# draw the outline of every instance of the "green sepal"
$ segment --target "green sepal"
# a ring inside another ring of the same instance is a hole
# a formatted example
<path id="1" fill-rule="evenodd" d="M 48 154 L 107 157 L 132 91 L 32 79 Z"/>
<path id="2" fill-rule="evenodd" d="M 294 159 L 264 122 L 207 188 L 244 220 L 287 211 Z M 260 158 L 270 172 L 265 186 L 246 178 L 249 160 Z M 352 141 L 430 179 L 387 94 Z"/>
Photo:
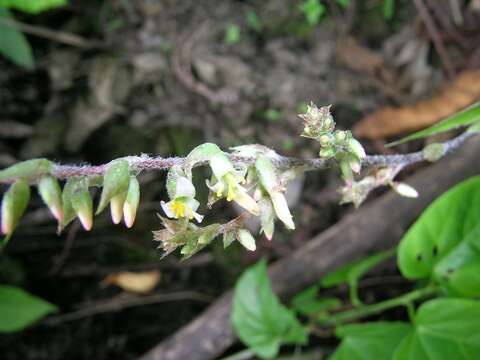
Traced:
<path id="1" fill-rule="evenodd" d="M 115 196 L 128 191 L 130 180 L 130 173 L 128 161 L 124 160 L 117 160 L 109 164 L 104 176 L 103 187 L 101 197 L 96 213 L 97 215 L 103 211 L 107 206 L 111 199 Z"/>
<path id="2" fill-rule="evenodd" d="M 191 179 L 192 175 L 191 170 L 196 164 L 206 162 L 212 158 L 213 156 L 224 152 L 216 144 L 212 143 L 204 143 L 194 148 L 187 156 L 183 165 L 183 168 L 187 177 L 187 178 Z"/>
<path id="3" fill-rule="evenodd" d="M 11 181 L 16 179 L 21 178 L 28 182 L 34 181 L 44 176 L 49 174 L 52 168 L 53 164 L 52 162 L 46 159 L 33 159 L 18 163 L 0 171 L 0 182 L 4 182 Z"/>

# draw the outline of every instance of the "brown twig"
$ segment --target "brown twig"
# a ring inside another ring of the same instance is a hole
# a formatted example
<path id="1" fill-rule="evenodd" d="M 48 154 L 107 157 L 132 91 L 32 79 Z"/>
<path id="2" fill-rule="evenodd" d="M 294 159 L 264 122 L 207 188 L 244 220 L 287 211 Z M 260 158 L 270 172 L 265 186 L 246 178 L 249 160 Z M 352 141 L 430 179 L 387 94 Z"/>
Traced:
<path id="1" fill-rule="evenodd" d="M 21 22 L 15 20 L 4 18 L 0 18 L 0 25 L 12 28 L 23 32 L 32 35 L 50 40 L 68 45 L 85 49 L 106 48 L 106 44 L 100 41 L 88 40 L 78 35 L 61 31 L 53 30 L 46 28 Z"/>
<path id="2" fill-rule="evenodd" d="M 73 312 L 49 317 L 42 323 L 54 326 L 65 322 L 77 320 L 96 315 L 106 313 L 120 311 L 127 308 L 165 302 L 191 300 L 189 301 L 211 302 L 213 298 L 204 294 L 192 291 L 182 291 L 173 293 L 157 294 L 143 296 L 123 295 L 106 301 L 102 301 L 97 303 Z"/>
<path id="3" fill-rule="evenodd" d="M 178 39 L 177 44 L 178 44 L 172 55 L 171 64 L 173 72 L 180 82 L 188 89 L 206 98 L 213 103 L 230 104 L 236 103 L 238 100 L 238 95 L 232 91 L 227 89 L 214 90 L 202 83 L 196 80 L 191 69 L 191 53 L 194 45 L 205 32 L 208 28 L 208 22 L 205 22 L 196 29 L 195 31 L 182 34 Z"/>

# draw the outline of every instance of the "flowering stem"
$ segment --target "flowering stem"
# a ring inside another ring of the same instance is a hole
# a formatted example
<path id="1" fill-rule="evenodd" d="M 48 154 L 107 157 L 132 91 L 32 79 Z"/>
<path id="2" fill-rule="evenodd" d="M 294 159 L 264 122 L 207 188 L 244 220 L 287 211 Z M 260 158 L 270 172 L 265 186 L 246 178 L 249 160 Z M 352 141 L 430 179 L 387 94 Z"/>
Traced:
<path id="1" fill-rule="evenodd" d="M 182 166 L 187 158 L 173 157 L 166 158 L 143 155 L 125 157 L 124 159 L 128 161 L 131 170 L 140 172 L 146 170 L 167 170 L 176 165 Z M 405 166 L 426 160 L 422 151 L 405 154 L 387 155 L 367 155 L 362 161 L 362 165 L 378 167 L 385 166 L 400 165 Z M 104 175 L 109 164 L 92 166 L 86 165 L 81 166 L 73 165 L 65 165 L 55 164 L 50 174 L 59 179 L 67 179 L 76 176 L 87 176 Z M 321 158 L 309 159 L 304 159 L 280 156 L 271 159 L 275 165 L 280 168 L 287 169 L 297 167 L 302 167 L 307 171 L 317 170 L 330 167 L 334 161 Z M 475 134 L 468 132 L 464 133 L 442 144 L 444 146 L 445 154 L 454 151 Z M 229 154 L 230 159 L 233 163 L 250 165 L 255 163 L 256 157 L 246 157 Z M 11 183 L 16 179 L 5 179 L 1 181 L 7 183 Z M 195 165 L 197 166 L 206 165 L 202 161 Z"/>

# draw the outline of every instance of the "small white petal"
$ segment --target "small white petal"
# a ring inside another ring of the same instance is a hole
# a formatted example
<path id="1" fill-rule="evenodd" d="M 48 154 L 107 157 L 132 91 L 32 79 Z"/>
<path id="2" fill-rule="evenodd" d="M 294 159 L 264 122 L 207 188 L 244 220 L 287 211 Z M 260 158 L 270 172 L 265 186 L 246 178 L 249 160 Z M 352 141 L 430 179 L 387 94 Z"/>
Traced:
<path id="1" fill-rule="evenodd" d="M 198 212 L 193 211 L 192 214 L 192 215 L 198 223 L 201 223 L 204 217 L 203 215 L 196 213 Z"/>
<path id="2" fill-rule="evenodd" d="M 191 181 L 185 177 L 179 177 L 176 179 L 175 198 L 182 197 L 186 197 L 191 198 L 195 197 L 195 188 Z"/>
<path id="3" fill-rule="evenodd" d="M 237 238 L 238 240 L 247 250 L 254 251 L 256 250 L 256 247 L 255 240 L 249 231 L 245 229 L 240 229 L 237 234 Z"/>
<path id="4" fill-rule="evenodd" d="M 192 211 L 196 211 L 198 208 L 200 204 L 196 199 L 187 199 L 185 202 L 185 203 Z"/>
<path id="5" fill-rule="evenodd" d="M 419 195 L 416 189 L 415 189 L 409 185 L 404 183 L 398 183 L 394 182 L 393 184 L 392 182 L 392 187 L 399 195 L 410 198 L 417 198 Z"/>
<path id="6" fill-rule="evenodd" d="M 237 191 L 234 198 L 233 199 L 236 203 L 245 209 L 252 214 L 256 216 L 260 215 L 260 210 L 258 205 L 254 199 L 250 196 L 247 193 L 243 187 L 239 186 L 237 186 Z"/>
<path id="7" fill-rule="evenodd" d="M 217 179 L 220 179 L 225 175 L 230 172 L 234 172 L 234 169 L 232 164 L 228 158 L 224 153 L 220 153 L 215 155 L 210 159 L 210 166 L 212 170 L 213 173 Z"/>
<path id="8" fill-rule="evenodd" d="M 360 142 L 355 139 L 351 138 L 348 143 L 348 147 L 351 152 L 352 153 L 360 159 L 360 160 L 365 158 L 366 156 L 365 150 L 364 149 Z"/>
<path id="9" fill-rule="evenodd" d="M 220 195 L 223 191 L 225 187 L 223 183 L 219 181 L 218 180 L 215 184 L 211 184 L 209 180 L 207 178 L 206 183 L 207 187 L 214 193 L 216 194 L 220 193 Z"/>
<path id="10" fill-rule="evenodd" d="M 285 225 L 289 229 L 296 229 L 292 219 L 292 216 L 288 207 L 288 205 L 284 195 L 279 192 L 272 192 L 270 195 L 274 208 L 275 212 L 277 216 Z"/>
<path id="11" fill-rule="evenodd" d="M 173 200 L 166 203 L 163 201 L 161 201 L 161 206 L 163 210 L 167 216 L 167 217 L 171 218 L 175 218 L 175 214 L 174 213 L 171 209 L 171 205 L 173 201 Z"/>

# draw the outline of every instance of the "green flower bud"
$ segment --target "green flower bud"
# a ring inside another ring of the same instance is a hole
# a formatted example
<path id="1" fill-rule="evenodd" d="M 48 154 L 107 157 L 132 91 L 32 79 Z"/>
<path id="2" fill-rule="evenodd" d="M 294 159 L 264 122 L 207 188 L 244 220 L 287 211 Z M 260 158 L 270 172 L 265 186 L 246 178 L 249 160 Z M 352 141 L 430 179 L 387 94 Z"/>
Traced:
<path id="1" fill-rule="evenodd" d="M 129 229 L 133 226 L 138 208 L 139 204 L 140 194 L 140 188 L 139 183 L 136 177 L 131 177 L 126 199 L 123 208 L 124 220 L 125 224 Z"/>
<path id="2" fill-rule="evenodd" d="M 364 149 L 360 142 L 353 138 L 348 141 L 348 148 L 349 152 L 356 156 L 359 160 L 361 160 L 365 158 L 366 156 L 365 150 Z"/>
<path id="3" fill-rule="evenodd" d="M 60 186 L 55 178 L 50 176 L 46 176 L 41 179 L 38 184 L 38 190 L 40 195 L 42 199 L 58 222 L 61 222 L 63 219 L 63 215 L 62 194 Z"/>
<path id="4" fill-rule="evenodd" d="M 89 192 L 87 187 L 82 188 L 77 188 L 75 192 L 71 195 L 71 204 L 84 229 L 88 231 L 91 230 L 93 223 L 92 219 L 93 215 L 93 203 Z"/>
<path id="5" fill-rule="evenodd" d="M 121 222 L 123 215 L 123 207 L 126 199 L 127 193 L 121 193 L 121 194 L 114 196 L 110 201 L 110 206 L 112 222 L 115 224 L 119 224 Z"/>
<path id="6" fill-rule="evenodd" d="M 427 161 L 434 162 L 440 159 L 444 156 L 445 152 L 445 149 L 443 144 L 437 143 L 433 143 L 426 146 L 423 150 L 423 156 Z"/>
<path id="7" fill-rule="evenodd" d="M 334 156 L 335 156 L 335 149 L 332 147 L 324 147 L 326 148 L 322 148 L 319 152 L 319 156 L 322 158 L 330 158 Z"/>
<path id="8" fill-rule="evenodd" d="M 30 197 L 30 190 L 28 182 L 22 179 L 19 179 L 13 183 L 5 194 L 2 203 L 2 212 L 1 210 L 2 218 L 1 227 L 2 233 L 7 236 L 6 241 L 9 239 L 25 211 Z"/>
<path id="9" fill-rule="evenodd" d="M 236 235 L 237 239 L 247 250 L 254 251 L 256 250 L 256 247 L 255 240 L 251 234 L 248 230 L 242 228 L 237 231 Z"/>
<path id="10" fill-rule="evenodd" d="M 109 164 L 104 176 L 103 187 L 100 202 L 97 209 L 96 214 L 98 214 L 103 211 L 113 197 L 127 192 L 129 187 L 130 179 L 129 163 L 125 160 L 117 160 Z"/>
<path id="11" fill-rule="evenodd" d="M 335 140 L 338 142 L 342 142 L 345 141 L 347 137 L 347 133 L 346 131 L 338 130 L 334 133 Z"/>

